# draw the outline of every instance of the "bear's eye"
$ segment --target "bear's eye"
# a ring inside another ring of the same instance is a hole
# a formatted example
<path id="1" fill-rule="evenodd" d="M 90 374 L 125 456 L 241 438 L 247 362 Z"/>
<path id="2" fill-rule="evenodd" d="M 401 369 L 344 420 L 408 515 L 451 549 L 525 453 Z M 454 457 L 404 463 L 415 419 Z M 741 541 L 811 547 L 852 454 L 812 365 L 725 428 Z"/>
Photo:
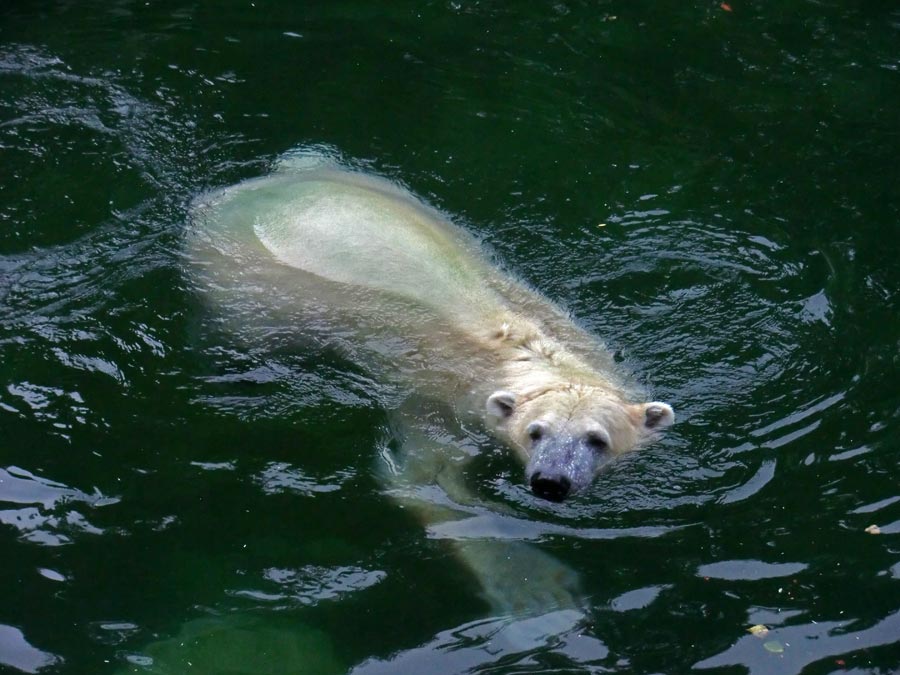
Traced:
<path id="1" fill-rule="evenodd" d="M 547 424 L 541 421 L 536 421 L 531 423 L 530 423 L 526 429 L 526 433 L 533 442 L 540 440 L 547 431 Z"/>
<path id="2" fill-rule="evenodd" d="M 593 450 L 598 452 L 606 450 L 609 446 L 609 442 L 604 433 L 594 431 L 596 432 L 589 432 L 586 438 L 586 442 Z"/>

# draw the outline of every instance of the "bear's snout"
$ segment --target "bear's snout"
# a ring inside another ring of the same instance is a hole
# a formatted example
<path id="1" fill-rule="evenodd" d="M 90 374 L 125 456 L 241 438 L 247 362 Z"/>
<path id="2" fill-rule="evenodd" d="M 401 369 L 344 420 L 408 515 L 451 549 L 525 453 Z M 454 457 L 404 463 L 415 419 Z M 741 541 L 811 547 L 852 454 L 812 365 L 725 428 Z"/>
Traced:
<path id="1" fill-rule="evenodd" d="M 534 495 L 540 498 L 555 502 L 561 502 L 587 487 L 592 481 L 598 466 L 598 454 L 582 439 L 563 434 L 555 437 L 545 437 L 534 444 L 525 473 L 525 478 L 528 482 Z"/>
<path id="2" fill-rule="evenodd" d="M 561 502 L 567 497 L 571 489 L 571 482 L 566 476 L 558 476 L 556 477 L 544 476 L 539 470 L 531 476 L 530 484 L 533 492 L 536 496 L 555 502 Z"/>

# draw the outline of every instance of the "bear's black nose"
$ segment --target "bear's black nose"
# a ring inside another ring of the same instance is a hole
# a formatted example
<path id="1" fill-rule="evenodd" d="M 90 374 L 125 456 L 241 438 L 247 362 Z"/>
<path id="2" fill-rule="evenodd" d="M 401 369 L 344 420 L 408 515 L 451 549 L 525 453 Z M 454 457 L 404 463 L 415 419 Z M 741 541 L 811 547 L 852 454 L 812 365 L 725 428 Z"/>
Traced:
<path id="1" fill-rule="evenodd" d="M 530 483 L 533 493 L 537 496 L 555 502 L 560 502 L 564 500 L 569 493 L 571 486 L 571 482 L 568 478 L 561 476 L 555 478 L 543 477 L 540 472 L 535 472 L 531 478 Z"/>

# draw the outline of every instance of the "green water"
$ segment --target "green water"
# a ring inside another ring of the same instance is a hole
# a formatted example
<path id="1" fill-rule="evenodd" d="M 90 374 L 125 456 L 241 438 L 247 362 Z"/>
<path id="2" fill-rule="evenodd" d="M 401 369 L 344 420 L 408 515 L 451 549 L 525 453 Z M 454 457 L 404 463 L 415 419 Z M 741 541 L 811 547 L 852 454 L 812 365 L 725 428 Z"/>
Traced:
<path id="1" fill-rule="evenodd" d="M 0 14 L 0 672 L 112 673 L 152 663 L 145 672 L 356 673 L 893 673 L 900 667 L 900 114 L 900 10 L 891 2 L 732 2 L 728 12 L 716 2 L 289 2 L 285 1 L 53 2 L 6 0 Z M 554 633 L 538 622 L 528 645 L 503 643 L 511 618 L 491 616 L 475 581 L 447 545 L 382 493 L 374 460 L 388 433 L 387 410 L 370 376 L 332 350 L 254 348 L 234 339 L 194 294 L 179 251 L 189 203 L 206 190 L 267 173 L 278 155 L 311 148 L 402 183 L 482 239 L 495 257 L 599 335 L 657 399 L 673 403 L 679 420 L 665 441 L 616 464 L 583 496 L 562 506 L 537 503 L 524 488 L 520 467 L 475 428 L 483 452 L 469 478 L 479 496 L 505 503 L 520 522 L 514 534 L 579 573 L 590 612 L 578 627 Z M 764 638 L 746 632 L 754 623 L 769 626 Z"/>

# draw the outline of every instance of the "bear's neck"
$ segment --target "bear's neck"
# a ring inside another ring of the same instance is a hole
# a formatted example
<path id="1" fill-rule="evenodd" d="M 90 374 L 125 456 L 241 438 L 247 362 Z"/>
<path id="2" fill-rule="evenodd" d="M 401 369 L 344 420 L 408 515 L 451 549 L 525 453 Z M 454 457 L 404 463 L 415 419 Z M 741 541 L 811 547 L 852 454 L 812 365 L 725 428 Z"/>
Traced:
<path id="1" fill-rule="evenodd" d="M 596 386 L 612 390 L 608 378 L 604 378 L 586 361 L 565 348 L 563 344 L 535 322 L 518 315 L 503 315 L 496 329 L 487 336 L 487 347 L 500 367 L 500 387 L 521 396 L 536 395 L 542 390 L 573 386 Z"/>

